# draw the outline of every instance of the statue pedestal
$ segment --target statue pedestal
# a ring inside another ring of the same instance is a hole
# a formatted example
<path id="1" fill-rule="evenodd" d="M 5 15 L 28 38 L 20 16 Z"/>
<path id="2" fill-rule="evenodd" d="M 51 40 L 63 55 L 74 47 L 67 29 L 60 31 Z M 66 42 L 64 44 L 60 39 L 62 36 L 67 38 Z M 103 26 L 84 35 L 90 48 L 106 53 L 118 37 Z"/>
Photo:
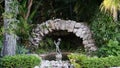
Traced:
<path id="1" fill-rule="evenodd" d="M 56 56 L 55 54 L 56 60 L 57 61 L 61 61 L 62 59 L 62 54 L 57 54 Z"/>

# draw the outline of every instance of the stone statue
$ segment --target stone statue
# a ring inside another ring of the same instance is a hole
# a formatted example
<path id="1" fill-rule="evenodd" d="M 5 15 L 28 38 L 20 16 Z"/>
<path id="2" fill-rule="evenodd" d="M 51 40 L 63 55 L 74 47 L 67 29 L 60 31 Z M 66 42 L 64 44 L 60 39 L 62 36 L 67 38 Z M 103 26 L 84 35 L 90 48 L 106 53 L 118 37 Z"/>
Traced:
<path id="1" fill-rule="evenodd" d="M 58 61 L 62 60 L 62 55 L 59 47 L 61 40 L 59 37 L 57 43 L 55 40 L 54 43 L 56 46 L 56 60 Z"/>

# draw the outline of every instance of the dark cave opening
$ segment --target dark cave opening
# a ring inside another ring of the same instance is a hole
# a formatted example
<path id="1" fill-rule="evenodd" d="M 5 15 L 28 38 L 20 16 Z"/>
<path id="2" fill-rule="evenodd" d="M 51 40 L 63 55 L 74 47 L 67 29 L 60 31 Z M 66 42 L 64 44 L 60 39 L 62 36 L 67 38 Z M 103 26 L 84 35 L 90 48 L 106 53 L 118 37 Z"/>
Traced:
<path id="1" fill-rule="evenodd" d="M 61 37 L 61 41 L 60 46 L 61 51 L 73 51 L 80 50 L 84 51 L 84 47 L 82 42 L 83 42 L 82 38 L 77 37 L 74 33 L 61 30 L 57 31 L 56 30 L 52 32 L 45 36 L 43 39 L 44 40 L 49 37 L 50 38 L 54 41 L 57 41 L 59 37 L 60 39 Z"/>

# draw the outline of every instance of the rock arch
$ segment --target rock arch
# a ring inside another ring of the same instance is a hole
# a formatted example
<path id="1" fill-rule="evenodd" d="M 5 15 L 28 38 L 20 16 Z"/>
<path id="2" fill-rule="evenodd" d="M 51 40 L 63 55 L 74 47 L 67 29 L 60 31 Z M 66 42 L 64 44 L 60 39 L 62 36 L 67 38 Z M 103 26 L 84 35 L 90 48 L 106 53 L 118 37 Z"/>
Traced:
<path id="1" fill-rule="evenodd" d="M 71 20 L 66 20 L 56 19 L 54 20 L 49 20 L 45 22 L 44 22 L 41 24 L 37 24 L 37 27 L 34 29 L 33 30 L 31 34 L 30 42 L 32 46 L 33 45 L 38 46 L 43 37 L 51 32 L 53 32 L 55 30 L 67 30 L 68 32 L 72 32 L 78 37 L 83 39 L 83 44 L 86 51 L 89 52 L 97 50 L 97 46 L 96 48 L 94 40 L 92 37 L 92 34 L 88 26 L 87 25 L 87 24 L 80 22 L 73 21 Z"/>

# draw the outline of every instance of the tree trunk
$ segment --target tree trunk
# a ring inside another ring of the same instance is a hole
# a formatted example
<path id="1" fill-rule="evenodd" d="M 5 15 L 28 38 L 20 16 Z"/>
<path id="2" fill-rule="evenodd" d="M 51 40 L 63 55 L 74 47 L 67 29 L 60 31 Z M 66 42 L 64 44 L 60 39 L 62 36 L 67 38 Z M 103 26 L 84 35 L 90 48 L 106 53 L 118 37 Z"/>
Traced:
<path id="1" fill-rule="evenodd" d="M 9 55 L 10 56 L 15 55 L 16 49 L 16 39 L 14 35 L 13 33 L 13 35 L 5 33 L 4 36 L 4 44 L 2 54 L 2 56 Z"/>
<path id="2" fill-rule="evenodd" d="M 114 21 L 118 21 L 118 13 L 116 8 L 113 8 L 113 19 Z"/>
<path id="3" fill-rule="evenodd" d="M 11 18 L 4 17 L 4 31 L 5 29 L 4 34 L 4 40 L 3 44 L 5 44 L 3 46 L 1 55 L 4 56 L 9 55 L 10 56 L 15 55 L 16 51 L 16 35 L 13 33 L 9 33 L 11 32 L 7 30 L 11 29 L 10 24 L 11 26 L 11 22 L 15 22 L 16 18 L 15 17 L 17 16 L 15 16 Z M 11 3 L 15 0 L 5 0 L 5 13 L 9 13 L 8 14 L 16 11 L 17 14 L 17 10 L 13 10 L 12 8 L 13 8 L 11 5 Z"/>

